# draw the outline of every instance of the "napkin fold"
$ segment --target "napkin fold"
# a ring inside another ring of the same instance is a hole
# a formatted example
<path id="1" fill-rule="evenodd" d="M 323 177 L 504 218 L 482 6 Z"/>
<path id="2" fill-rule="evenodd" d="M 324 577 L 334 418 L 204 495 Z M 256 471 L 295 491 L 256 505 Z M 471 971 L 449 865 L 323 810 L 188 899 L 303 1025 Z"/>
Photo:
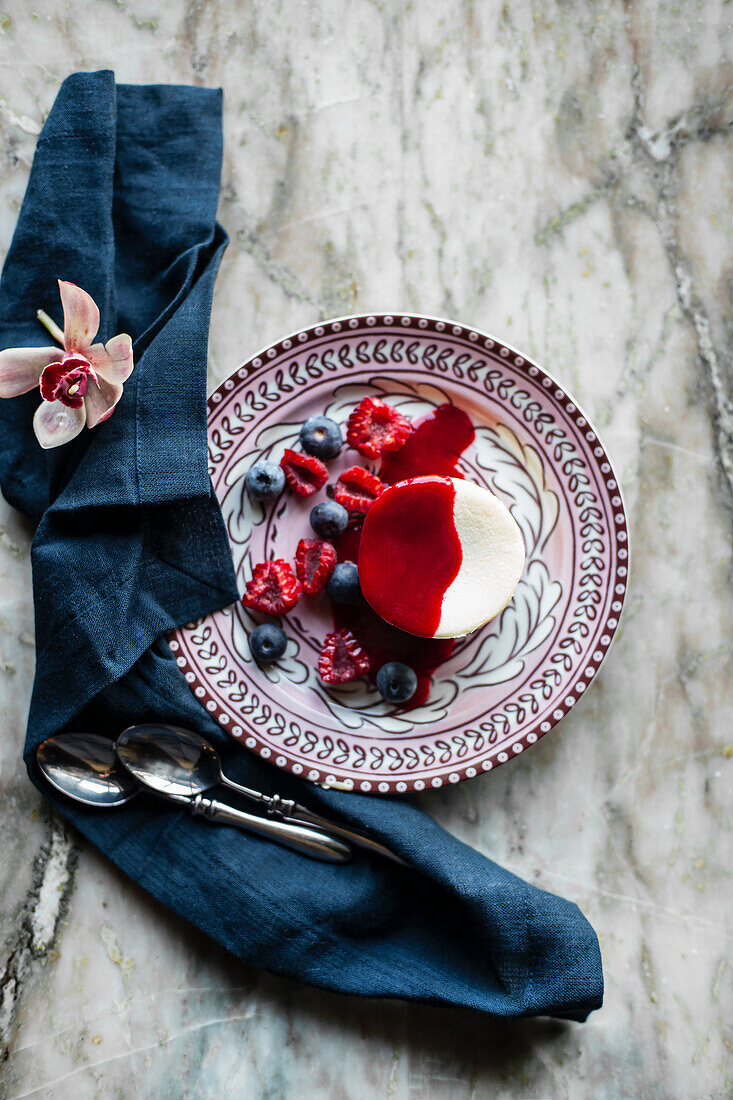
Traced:
<path id="1" fill-rule="evenodd" d="M 221 92 L 193 87 L 115 85 L 113 72 L 78 73 L 64 81 L 39 140 L 28 188 L 0 283 L 0 347 L 48 344 L 34 317 L 39 306 L 61 320 L 56 278 L 71 280 L 90 292 L 102 310 L 102 340 L 124 330 L 134 338 L 136 368 L 112 419 L 56 451 L 42 452 L 31 429 L 39 392 L 0 402 L 0 486 L 7 500 L 38 523 L 32 550 L 37 666 L 24 752 L 30 778 L 80 832 L 153 896 L 249 963 L 335 991 L 466 1006 L 500 1016 L 551 1015 L 581 1021 L 603 1001 L 600 951 L 594 931 L 575 905 L 522 881 L 453 837 L 409 802 L 322 790 L 274 769 L 226 736 L 190 692 L 162 635 L 169 629 L 228 605 L 238 598 L 226 533 L 208 475 L 205 401 L 207 338 L 214 280 L 227 235 L 216 222 L 222 149 Z M 359 852 L 350 865 L 324 865 L 237 830 L 192 819 L 179 809 L 143 796 L 119 811 L 88 812 L 49 791 L 34 764 L 38 742 L 68 727 L 115 735 L 129 724 L 157 719 L 195 728 L 215 743 L 229 775 L 251 786 L 282 793 L 366 827 L 414 865 L 410 871 Z"/>

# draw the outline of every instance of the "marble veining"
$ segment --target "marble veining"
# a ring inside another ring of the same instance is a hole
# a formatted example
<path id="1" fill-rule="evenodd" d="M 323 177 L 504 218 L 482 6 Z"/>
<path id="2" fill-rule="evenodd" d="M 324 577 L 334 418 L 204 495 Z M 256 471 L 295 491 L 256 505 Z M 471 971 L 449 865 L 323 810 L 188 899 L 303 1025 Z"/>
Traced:
<path id="1" fill-rule="evenodd" d="M 34 668 L 28 527 L 3 501 L 0 505 L 0 698 L 3 855 L 0 861 L 0 1017 L 4 1097 L 345 1097 L 641 1100 L 730 1096 L 733 1058 L 731 956 L 731 521 L 733 514 L 733 265 L 733 13 L 725 0 L 611 2 L 512 0 L 279 0 L 75 0 L 6 0 L 0 15 L 0 250 L 7 251 L 39 132 L 61 79 L 72 70 L 114 67 L 120 80 L 190 82 L 224 87 L 226 145 L 220 216 L 232 239 L 217 284 L 210 345 L 211 388 L 255 350 L 301 326 L 344 313 L 385 309 L 444 314 L 488 330 L 539 360 L 571 390 L 601 431 L 622 483 L 631 521 L 633 557 L 630 595 L 620 633 L 600 678 L 561 726 L 519 759 L 489 775 L 421 798 L 426 808 L 456 834 L 525 877 L 578 901 L 600 934 L 607 982 L 605 1007 L 581 1027 L 541 1019 L 507 1024 L 460 1013 L 327 995 L 240 965 L 148 899 L 49 814 L 25 775 L 19 758 Z"/>

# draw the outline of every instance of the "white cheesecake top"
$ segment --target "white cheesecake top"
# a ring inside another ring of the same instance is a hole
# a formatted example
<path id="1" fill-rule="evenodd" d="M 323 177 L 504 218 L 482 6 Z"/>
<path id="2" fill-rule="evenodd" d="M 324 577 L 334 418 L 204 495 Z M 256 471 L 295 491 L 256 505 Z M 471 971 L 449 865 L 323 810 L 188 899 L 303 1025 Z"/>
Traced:
<path id="1" fill-rule="evenodd" d="M 455 480 L 454 522 L 462 551 L 462 560 L 455 578 L 444 594 L 436 637 L 458 637 L 473 631 L 497 615 L 511 600 L 522 574 L 525 561 L 525 546 L 519 527 L 504 504 L 490 491 L 471 482 Z"/>

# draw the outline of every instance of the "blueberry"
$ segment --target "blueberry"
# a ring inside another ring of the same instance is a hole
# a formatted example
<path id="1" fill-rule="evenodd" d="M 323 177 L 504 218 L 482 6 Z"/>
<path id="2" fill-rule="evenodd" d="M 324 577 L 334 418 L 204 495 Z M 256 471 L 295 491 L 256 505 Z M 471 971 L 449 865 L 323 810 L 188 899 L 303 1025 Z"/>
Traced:
<path id="1" fill-rule="evenodd" d="M 284 472 L 280 466 L 270 460 L 260 460 L 251 467 L 246 476 L 245 483 L 248 494 L 254 501 L 268 501 L 273 499 L 281 493 L 285 484 L 285 477 Z"/>
<path id="2" fill-rule="evenodd" d="M 287 637 L 285 633 L 279 626 L 269 623 L 263 623 L 255 628 L 251 633 L 249 639 L 250 648 L 252 655 L 257 662 L 264 665 L 270 664 L 276 661 L 284 654 L 287 644 Z"/>
<path id="3" fill-rule="evenodd" d="M 377 674 L 376 685 L 379 692 L 387 702 L 399 704 L 408 701 L 415 693 L 418 681 L 416 674 L 410 667 L 401 662 L 393 661 L 382 666 Z"/>
<path id="4" fill-rule="evenodd" d="M 334 501 L 325 501 L 315 506 L 310 512 L 310 523 L 316 535 L 323 539 L 332 539 L 342 534 L 348 525 L 349 517 L 348 511 L 340 504 Z"/>
<path id="5" fill-rule="evenodd" d="M 350 561 L 337 564 L 326 586 L 326 592 L 333 602 L 339 604 L 350 604 L 356 601 L 361 592 L 357 566 Z"/>
<path id="6" fill-rule="evenodd" d="M 307 419 L 300 429 L 299 438 L 302 448 L 307 453 L 322 459 L 330 459 L 339 454 L 343 444 L 341 428 L 336 422 L 329 418 L 319 415 L 315 415 Z"/>

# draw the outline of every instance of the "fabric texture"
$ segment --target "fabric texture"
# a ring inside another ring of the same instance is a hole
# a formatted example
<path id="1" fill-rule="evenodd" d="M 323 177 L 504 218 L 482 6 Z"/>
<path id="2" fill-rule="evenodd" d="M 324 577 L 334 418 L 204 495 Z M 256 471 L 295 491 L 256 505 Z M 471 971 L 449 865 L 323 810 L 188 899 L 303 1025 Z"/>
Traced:
<path id="1" fill-rule="evenodd" d="M 77 73 L 64 82 L 39 140 L 28 188 L 0 284 L 0 347 L 48 344 L 34 316 L 39 306 L 61 320 L 56 278 L 71 280 L 90 292 L 101 308 L 103 340 L 124 330 L 133 336 L 136 366 L 112 419 L 56 451 L 43 452 L 33 437 L 32 418 L 39 392 L 0 402 L 0 485 L 7 500 L 38 523 L 32 554 L 38 661 L 24 755 L 31 778 L 78 830 L 152 895 L 249 963 L 331 990 L 466 1006 L 501 1016 L 552 1015 L 581 1021 L 603 1001 L 602 969 L 597 937 L 577 906 L 526 883 L 455 839 L 410 802 L 323 790 L 276 771 L 226 736 L 190 692 L 163 637 L 167 630 L 229 604 L 238 598 L 226 533 L 207 472 L 205 383 L 209 321 L 214 279 L 227 236 L 216 221 L 222 149 L 221 92 L 193 87 L 115 85 L 113 72 Z M 156 719 L 195 728 L 215 742 L 231 777 L 271 793 L 278 792 L 367 828 L 414 865 L 409 871 L 359 852 L 349 865 L 322 864 L 236 830 L 193 819 L 175 807 L 144 797 L 117 811 L 89 812 L 53 795 L 34 768 L 37 743 L 67 727 L 115 735 L 129 724 Z"/>

